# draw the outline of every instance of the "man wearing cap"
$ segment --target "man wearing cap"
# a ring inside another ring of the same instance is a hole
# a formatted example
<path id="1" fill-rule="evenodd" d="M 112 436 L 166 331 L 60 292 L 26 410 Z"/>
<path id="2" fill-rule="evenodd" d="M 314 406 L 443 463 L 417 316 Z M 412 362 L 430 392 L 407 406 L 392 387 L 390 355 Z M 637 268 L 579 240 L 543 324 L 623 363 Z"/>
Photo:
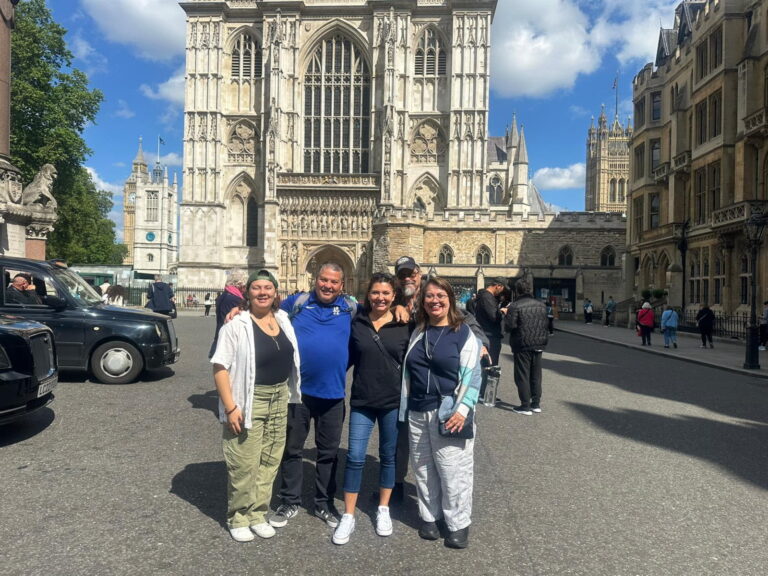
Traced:
<path id="1" fill-rule="evenodd" d="M 290 315 L 298 344 L 301 361 L 301 403 L 289 405 L 286 444 L 280 469 L 282 479 L 279 495 L 281 503 L 269 522 L 273 527 L 284 527 L 298 512 L 302 497 L 304 445 L 309 432 L 310 422 L 314 420 L 316 452 L 316 469 L 314 514 L 334 529 L 338 524 L 338 513 L 333 505 L 336 488 L 337 455 L 345 413 L 345 390 L 351 320 L 358 306 L 341 294 L 344 284 L 343 268 L 334 263 L 325 263 L 318 270 L 313 291 L 308 294 L 294 294 L 281 302 L 280 307 Z"/>
<path id="2" fill-rule="evenodd" d="M 476 300 L 475 315 L 478 322 L 482 328 L 489 341 L 488 350 L 492 365 L 496 366 L 499 362 L 499 357 L 502 345 L 502 323 L 503 317 L 498 305 L 498 298 L 504 290 L 507 284 L 507 279 L 500 277 L 492 279 L 487 288 L 478 291 Z"/>

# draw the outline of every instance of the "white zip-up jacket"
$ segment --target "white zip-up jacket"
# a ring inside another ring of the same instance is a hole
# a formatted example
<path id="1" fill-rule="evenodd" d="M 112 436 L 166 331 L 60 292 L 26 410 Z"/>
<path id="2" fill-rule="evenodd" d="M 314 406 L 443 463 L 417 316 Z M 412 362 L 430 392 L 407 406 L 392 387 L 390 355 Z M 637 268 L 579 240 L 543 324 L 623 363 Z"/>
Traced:
<path id="1" fill-rule="evenodd" d="M 221 365 L 229 372 L 230 384 L 234 401 L 243 413 L 244 427 L 250 430 L 252 421 L 252 406 L 256 371 L 253 327 L 249 311 L 243 311 L 222 327 L 218 335 L 217 348 L 210 362 Z M 279 326 L 293 346 L 293 365 L 288 382 L 290 394 L 289 403 L 301 403 L 300 380 L 300 363 L 298 343 L 287 313 L 278 309 L 274 314 Z M 222 423 L 228 422 L 224 406 L 219 399 L 219 418 Z"/>

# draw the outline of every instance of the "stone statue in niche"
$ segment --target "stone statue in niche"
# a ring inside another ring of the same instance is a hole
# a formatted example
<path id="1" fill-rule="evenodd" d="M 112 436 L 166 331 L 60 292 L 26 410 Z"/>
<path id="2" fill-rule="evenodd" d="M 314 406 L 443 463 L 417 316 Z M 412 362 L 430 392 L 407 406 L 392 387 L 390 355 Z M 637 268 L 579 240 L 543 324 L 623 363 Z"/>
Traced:
<path id="1" fill-rule="evenodd" d="M 287 262 L 287 249 L 285 244 L 282 244 L 281 249 L 281 262 L 282 262 L 284 266 Z"/>

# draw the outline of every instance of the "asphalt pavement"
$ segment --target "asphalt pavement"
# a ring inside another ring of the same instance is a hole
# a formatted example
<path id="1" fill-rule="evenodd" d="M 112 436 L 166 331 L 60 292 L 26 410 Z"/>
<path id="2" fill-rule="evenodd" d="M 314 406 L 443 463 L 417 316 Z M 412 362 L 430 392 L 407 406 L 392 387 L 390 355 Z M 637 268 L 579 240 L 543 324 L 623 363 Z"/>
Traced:
<path id="1" fill-rule="evenodd" d="M 355 533 L 347 546 L 333 546 L 331 529 L 304 510 L 272 539 L 238 545 L 224 529 L 226 472 L 221 453 L 221 429 L 214 415 L 216 400 L 206 355 L 213 329 L 213 319 L 183 315 L 175 322 L 183 350 L 179 364 L 125 386 L 104 386 L 77 374 L 65 375 L 50 409 L 0 430 L 2 575 L 414 574 L 603 575 L 763 575 L 768 565 L 767 507 L 768 381 L 638 349 L 558 331 L 545 353 L 543 414 L 523 417 L 510 411 L 518 399 L 511 380 L 511 354 L 505 344 L 502 363 L 504 373 L 497 408 L 478 407 L 473 522 L 468 550 L 458 551 L 418 539 L 415 489 L 409 476 L 407 501 L 393 512 L 395 534 L 385 539 L 374 534 L 376 443 L 371 443 Z M 305 507 L 312 502 L 311 465 L 305 463 Z M 345 430 L 339 469 L 339 486 L 347 447 Z"/>

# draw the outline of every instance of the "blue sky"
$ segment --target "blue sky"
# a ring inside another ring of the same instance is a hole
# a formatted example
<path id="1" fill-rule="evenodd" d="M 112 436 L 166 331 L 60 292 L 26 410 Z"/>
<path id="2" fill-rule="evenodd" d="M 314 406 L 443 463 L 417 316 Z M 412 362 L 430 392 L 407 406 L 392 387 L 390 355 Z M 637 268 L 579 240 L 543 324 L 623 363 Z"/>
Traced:
<path id="1" fill-rule="evenodd" d="M 599 116 L 601 104 L 605 104 L 611 119 L 615 106 L 614 77 L 619 73 L 619 114 L 623 123 L 631 111 L 631 78 L 645 63 L 654 59 L 660 24 L 671 26 L 677 0 L 499 0 L 492 32 L 492 71 L 490 135 L 502 136 L 514 113 L 525 128 L 532 174 L 546 201 L 570 210 L 584 209 L 585 139 L 591 116 Z M 47 0 L 56 20 L 68 30 L 67 42 L 75 57 L 74 65 L 88 74 L 92 87 L 102 90 L 105 97 L 96 124 L 88 127 L 84 136 L 93 153 L 85 162 L 98 186 L 113 193 L 115 204 L 113 215 L 121 232 L 122 187 L 137 149 L 139 136 L 143 137 L 146 160 L 155 162 L 158 134 L 167 144 L 161 148 L 161 160 L 181 178 L 183 122 L 183 81 L 185 16 L 176 0 Z"/>

